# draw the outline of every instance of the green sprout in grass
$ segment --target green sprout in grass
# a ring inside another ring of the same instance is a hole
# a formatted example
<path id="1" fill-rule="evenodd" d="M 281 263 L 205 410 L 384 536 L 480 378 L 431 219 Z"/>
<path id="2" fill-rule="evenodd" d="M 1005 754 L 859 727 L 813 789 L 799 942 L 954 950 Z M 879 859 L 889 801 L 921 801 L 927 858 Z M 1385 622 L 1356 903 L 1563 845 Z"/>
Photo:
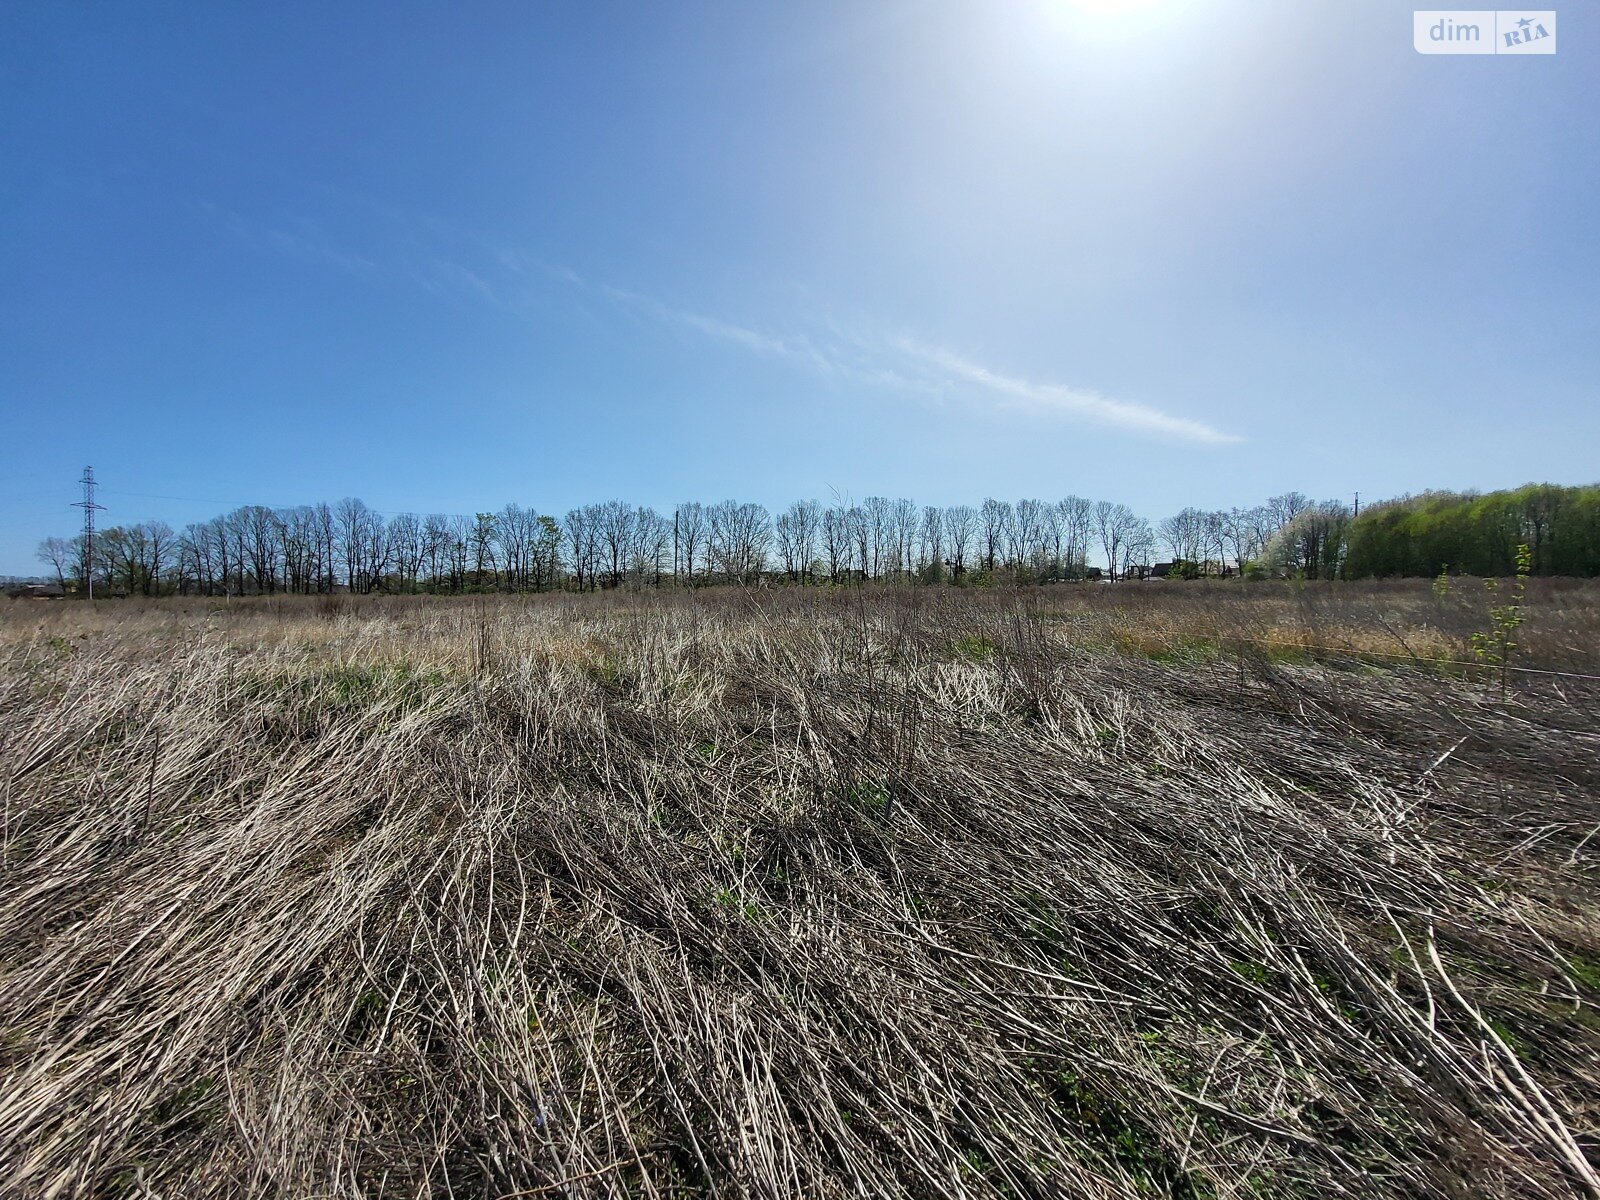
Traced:
<path id="1" fill-rule="evenodd" d="M 1511 656 L 1517 644 L 1512 638 L 1516 630 L 1523 622 L 1523 602 L 1532 565 L 1531 551 L 1526 544 L 1520 544 L 1515 551 L 1516 572 L 1507 603 L 1491 605 L 1489 612 L 1491 626 L 1489 630 L 1474 632 L 1471 637 L 1472 650 L 1480 663 L 1498 669 L 1502 702 L 1506 696 Z M 1490 578 L 1483 581 L 1491 599 L 1499 593 L 1499 580 Z"/>

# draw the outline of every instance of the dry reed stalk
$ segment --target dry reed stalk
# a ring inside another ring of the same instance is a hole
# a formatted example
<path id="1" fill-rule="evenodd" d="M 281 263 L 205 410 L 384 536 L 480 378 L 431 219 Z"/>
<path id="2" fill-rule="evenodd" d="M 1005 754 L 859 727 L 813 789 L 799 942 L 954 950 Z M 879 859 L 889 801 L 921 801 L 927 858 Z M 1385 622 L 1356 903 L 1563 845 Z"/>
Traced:
<path id="1" fill-rule="evenodd" d="M 1559 1197 L 1593 1193 L 1600 1100 L 1600 922 L 1593 889 L 1600 804 L 1600 688 L 1532 681 L 1505 707 L 1446 674 L 1170 651 L 1263 615 L 1147 602 L 1153 657 L 1113 648 L 1134 618 L 1044 596 L 864 593 L 562 599 L 524 604 L 352 601 L 330 614 L 238 604 L 222 615 L 171 605 L 84 613 L 7 610 L 0 631 L 0 741 L 6 810 L 0 898 L 0 1177 L 16 1196 L 1368 1196 Z M 1349 611 L 1318 617 L 1322 629 L 1354 629 Z"/>

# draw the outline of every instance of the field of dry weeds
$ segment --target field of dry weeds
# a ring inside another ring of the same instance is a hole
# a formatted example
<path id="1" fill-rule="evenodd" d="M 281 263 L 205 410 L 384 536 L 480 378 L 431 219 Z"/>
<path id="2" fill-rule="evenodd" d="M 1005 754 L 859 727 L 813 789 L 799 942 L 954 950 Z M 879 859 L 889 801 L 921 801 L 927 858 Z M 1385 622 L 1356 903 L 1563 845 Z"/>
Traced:
<path id="1" fill-rule="evenodd" d="M 420 598 L 9 605 L 0 610 L 0 1190 L 17 1197 L 832 1196 L 941 1197 L 1600 1196 L 1600 680 L 1600 591 L 1536 582 L 1516 663 L 1565 674 L 1515 674 L 1506 695 L 1457 666 L 1483 616 L 1476 594 L 1435 597 L 1422 586 L 1306 589 L 1154 585 L 983 593 L 769 592 L 442 601 Z"/>

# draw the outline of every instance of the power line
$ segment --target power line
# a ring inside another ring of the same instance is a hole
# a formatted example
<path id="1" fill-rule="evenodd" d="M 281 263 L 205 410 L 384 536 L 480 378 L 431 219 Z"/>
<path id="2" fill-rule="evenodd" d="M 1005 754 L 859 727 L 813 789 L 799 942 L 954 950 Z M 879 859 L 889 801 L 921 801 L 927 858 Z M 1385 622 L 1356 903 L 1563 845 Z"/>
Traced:
<path id="1" fill-rule="evenodd" d="M 84 572 L 89 600 L 93 601 L 93 548 L 95 525 L 95 513 L 106 507 L 95 502 L 96 482 L 92 466 L 85 466 L 83 476 L 79 481 L 83 489 L 83 499 L 71 505 L 84 509 Z"/>

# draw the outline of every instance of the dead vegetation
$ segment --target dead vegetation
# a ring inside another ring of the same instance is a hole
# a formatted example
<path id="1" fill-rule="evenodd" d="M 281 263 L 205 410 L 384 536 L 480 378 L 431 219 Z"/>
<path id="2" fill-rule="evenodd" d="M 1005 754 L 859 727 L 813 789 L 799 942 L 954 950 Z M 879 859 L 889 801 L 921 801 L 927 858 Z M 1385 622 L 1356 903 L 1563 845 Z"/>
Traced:
<path id="1" fill-rule="evenodd" d="M 1593 590 L 1548 588 L 1532 597 L 1523 659 L 1569 675 L 1522 677 L 1506 702 L 1430 653 L 1376 662 L 1362 650 L 1457 644 L 1463 621 L 1421 587 L 1300 593 L 1121 588 L 998 593 L 729 593 L 484 601 L 176 602 L 136 607 L 13 604 L 0 625 L 0 1178 L 15 1196 L 1116 1196 L 1600 1196 L 1600 904 L 1600 683 L 1581 679 L 1596 618 Z"/>

